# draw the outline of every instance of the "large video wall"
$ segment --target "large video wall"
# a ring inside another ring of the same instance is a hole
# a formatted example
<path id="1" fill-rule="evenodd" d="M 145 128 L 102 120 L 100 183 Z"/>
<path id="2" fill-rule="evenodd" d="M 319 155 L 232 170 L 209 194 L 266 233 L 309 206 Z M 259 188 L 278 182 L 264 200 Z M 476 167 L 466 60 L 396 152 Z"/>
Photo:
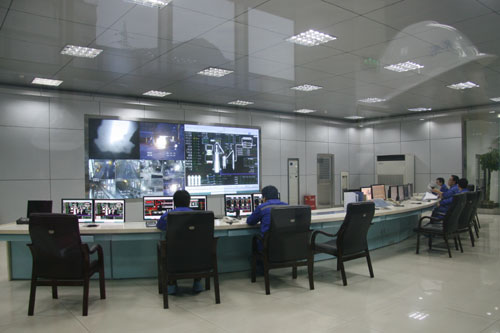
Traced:
<path id="1" fill-rule="evenodd" d="M 178 189 L 186 189 L 192 194 L 201 194 L 206 195 L 217 194 L 255 192 L 259 190 L 260 178 L 259 168 L 260 164 L 260 133 L 258 129 L 233 127 L 213 126 L 172 123 L 93 118 L 88 118 L 87 129 L 87 162 L 86 187 L 89 198 L 141 198 L 145 196 L 173 195 Z"/>

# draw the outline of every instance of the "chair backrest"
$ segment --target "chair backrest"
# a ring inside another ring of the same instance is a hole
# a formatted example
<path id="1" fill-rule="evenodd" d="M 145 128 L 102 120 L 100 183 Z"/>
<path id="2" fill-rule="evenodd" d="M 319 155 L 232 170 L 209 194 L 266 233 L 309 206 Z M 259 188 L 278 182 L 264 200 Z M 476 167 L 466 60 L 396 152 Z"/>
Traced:
<path id="1" fill-rule="evenodd" d="M 465 206 L 466 202 L 466 193 L 460 193 L 454 195 L 450 206 L 446 214 L 443 219 L 443 229 L 444 233 L 449 234 L 454 232 L 457 230 L 460 216 Z"/>
<path id="2" fill-rule="evenodd" d="M 355 254 L 364 251 L 368 249 L 367 238 L 367 234 L 371 224 L 375 211 L 375 204 L 372 202 L 360 202 L 356 203 L 349 203 L 347 207 L 346 215 L 337 235 L 337 249 L 344 255 Z"/>
<path id="3" fill-rule="evenodd" d="M 307 259 L 310 254 L 310 244 L 311 206 L 292 206 L 284 205 L 271 208 L 271 222 L 268 237 L 268 257 L 270 262 L 286 262 Z"/>
<path id="4" fill-rule="evenodd" d="M 214 230 L 214 214 L 210 211 L 178 211 L 168 213 L 167 220 L 166 236 L 167 250 L 167 271 L 171 273 L 181 273 L 205 271 L 214 268 L 213 261 L 213 257 L 215 249 Z"/>
<path id="5" fill-rule="evenodd" d="M 482 199 L 482 190 L 478 190 L 477 192 L 476 190 L 476 196 L 474 204 L 473 212 L 472 213 L 472 217 L 475 217 L 477 215 L 477 211 L 479 204 Z"/>
<path id="6" fill-rule="evenodd" d="M 468 228 L 471 222 L 472 216 L 474 209 L 475 201 L 476 203 L 477 193 L 475 192 L 466 192 L 466 202 L 464 207 L 460 215 L 458 225 L 458 229 L 463 229 Z"/>
<path id="7" fill-rule="evenodd" d="M 83 276 L 83 255 L 78 221 L 78 217 L 73 215 L 46 213 L 34 213 L 30 215 L 29 226 L 29 232 L 32 242 L 31 251 L 32 251 L 35 274 L 40 277 L 47 278 L 61 279 L 80 278 Z"/>

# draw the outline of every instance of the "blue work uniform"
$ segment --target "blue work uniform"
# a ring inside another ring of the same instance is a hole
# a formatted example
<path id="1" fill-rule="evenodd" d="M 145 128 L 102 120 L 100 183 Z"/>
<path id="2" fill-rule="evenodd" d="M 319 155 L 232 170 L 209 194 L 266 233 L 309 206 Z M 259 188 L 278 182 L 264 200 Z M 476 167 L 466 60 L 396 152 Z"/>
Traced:
<path id="1" fill-rule="evenodd" d="M 255 225 L 261 221 L 261 225 L 260 230 L 262 235 L 269 230 L 271 221 L 271 211 L 270 206 L 283 205 L 287 205 L 287 203 L 282 202 L 278 199 L 271 199 L 258 206 L 255 210 L 247 219 L 246 223 L 249 225 Z"/>
<path id="2" fill-rule="evenodd" d="M 168 213 L 172 212 L 181 211 L 191 211 L 193 210 L 188 207 L 180 207 L 176 208 L 163 214 L 158 221 L 156 225 L 157 229 L 159 229 L 165 231 L 166 231 L 167 223 L 167 219 Z"/>
<path id="3" fill-rule="evenodd" d="M 456 194 L 463 192 L 464 190 L 460 191 L 457 184 L 455 184 L 442 194 L 442 198 L 439 204 L 440 204 L 438 208 L 434 212 L 440 215 L 445 215 L 447 212 L 451 204 L 453 196 Z"/>
<path id="4" fill-rule="evenodd" d="M 440 192 L 444 193 L 448 191 L 448 187 L 444 184 L 440 187 Z"/>

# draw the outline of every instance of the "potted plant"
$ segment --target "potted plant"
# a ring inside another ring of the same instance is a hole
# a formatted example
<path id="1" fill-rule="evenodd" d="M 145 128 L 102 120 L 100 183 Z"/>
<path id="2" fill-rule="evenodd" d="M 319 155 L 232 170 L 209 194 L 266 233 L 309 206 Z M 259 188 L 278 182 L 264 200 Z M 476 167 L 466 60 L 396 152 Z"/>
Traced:
<path id="1" fill-rule="evenodd" d="M 499 150 L 497 149 L 490 148 L 490 152 L 480 155 L 480 165 L 484 172 L 486 184 L 486 187 L 484 195 L 484 199 L 481 203 L 481 207 L 488 208 L 493 208 L 499 205 L 489 200 L 490 199 L 491 179 L 491 175 L 492 171 L 498 171 L 500 168 L 500 159 Z"/>

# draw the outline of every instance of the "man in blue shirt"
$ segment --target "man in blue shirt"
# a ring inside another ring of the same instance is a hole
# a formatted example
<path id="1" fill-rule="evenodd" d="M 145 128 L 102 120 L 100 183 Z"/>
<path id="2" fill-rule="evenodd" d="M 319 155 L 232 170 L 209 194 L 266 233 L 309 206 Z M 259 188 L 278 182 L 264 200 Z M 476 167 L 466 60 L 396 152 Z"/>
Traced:
<path id="1" fill-rule="evenodd" d="M 468 180 L 464 178 L 461 178 L 457 183 L 457 189 L 458 189 L 456 194 L 466 192 L 468 192 L 467 185 L 468 187 Z M 446 210 L 446 212 L 449 208 L 452 202 L 453 197 L 449 197 L 445 199 L 440 200 L 439 207 L 444 207 Z"/>
<path id="2" fill-rule="evenodd" d="M 183 211 L 193 211 L 189 207 L 191 198 L 189 192 L 183 190 L 179 190 L 175 192 L 173 197 L 175 209 L 166 212 L 161 216 L 156 225 L 157 228 L 161 230 L 166 231 L 167 227 L 167 220 L 169 212 Z M 193 283 L 193 288 L 192 288 L 194 292 L 200 292 L 204 290 L 204 289 L 201 283 L 201 279 L 195 279 Z M 168 290 L 168 294 L 172 295 L 177 293 L 177 286 L 176 281 L 169 281 Z"/>
<path id="3" fill-rule="evenodd" d="M 451 175 L 448 181 L 449 188 L 445 193 L 439 190 L 435 190 L 435 193 L 437 193 L 441 199 L 441 200 L 437 207 L 434 211 L 432 215 L 437 217 L 444 216 L 448 210 L 451 203 L 452 199 L 455 194 L 460 193 L 458 185 L 459 177 L 455 175 Z"/>
<path id="4" fill-rule="evenodd" d="M 439 192 L 444 193 L 448 191 L 448 187 L 446 186 L 444 178 L 440 177 L 439 176 L 436 180 L 436 184 L 437 184 L 439 188 Z M 437 189 L 432 191 L 435 193 L 437 192 Z"/>

